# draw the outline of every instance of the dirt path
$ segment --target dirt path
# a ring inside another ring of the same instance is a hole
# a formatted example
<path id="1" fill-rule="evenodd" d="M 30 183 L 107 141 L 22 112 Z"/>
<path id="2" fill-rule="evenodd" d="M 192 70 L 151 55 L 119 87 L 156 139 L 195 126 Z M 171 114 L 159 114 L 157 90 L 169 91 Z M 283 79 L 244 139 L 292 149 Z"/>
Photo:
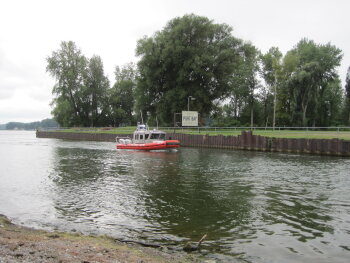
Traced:
<path id="1" fill-rule="evenodd" d="M 155 249 L 121 243 L 111 238 L 102 236 L 98 237 L 84 236 L 86 235 L 54 232 L 50 232 L 28 228 L 12 224 L 5 216 L 0 215 L 0 263 L 10 262 L 58 262 L 67 263 L 78 262 L 82 263 L 95 262 L 111 262 L 115 263 L 130 262 L 146 263 L 147 262 L 205 262 L 190 254 L 182 253 L 179 252 L 175 253 L 164 252 L 158 249 Z"/>

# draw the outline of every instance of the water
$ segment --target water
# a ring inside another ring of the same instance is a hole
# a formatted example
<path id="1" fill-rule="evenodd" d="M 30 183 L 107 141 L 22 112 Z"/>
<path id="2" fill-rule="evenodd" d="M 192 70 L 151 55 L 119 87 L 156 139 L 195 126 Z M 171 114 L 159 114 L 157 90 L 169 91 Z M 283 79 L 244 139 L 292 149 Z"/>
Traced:
<path id="1" fill-rule="evenodd" d="M 350 254 L 350 159 L 344 158 L 272 153 L 190 148 L 182 148 L 177 152 L 141 152 L 116 150 L 114 143 L 69 141 L 50 139 L 37 139 L 34 132 L 14 131 L 0 131 L 0 213 L 8 216 L 17 223 L 39 228 L 67 231 L 78 231 L 91 234 L 106 234 L 117 238 L 138 240 L 150 243 L 163 244 L 179 249 L 188 241 L 198 241 L 204 234 L 208 235 L 200 253 L 216 260 L 226 262 L 347 262 Z"/>

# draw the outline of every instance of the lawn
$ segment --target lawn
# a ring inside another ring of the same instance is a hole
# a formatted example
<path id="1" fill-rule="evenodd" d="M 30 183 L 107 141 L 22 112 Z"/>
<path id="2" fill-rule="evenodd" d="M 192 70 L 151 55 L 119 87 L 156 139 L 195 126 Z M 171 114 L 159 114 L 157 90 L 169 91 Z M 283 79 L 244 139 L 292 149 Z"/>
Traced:
<path id="1" fill-rule="evenodd" d="M 272 131 L 260 131 L 262 130 L 254 132 L 254 134 L 260 135 L 268 137 L 283 138 L 297 138 L 302 139 L 300 138 L 317 139 L 332 139 L 336 138 L 339 139 L 350 140 L 350 132 L 348 131 L 309 131 L 297 130 L 299 131 L 294 130 Z"/>
<path id="2" fill-rule="evenodd" d="M 289 129 L 283 130 L 266 130 L 262 128 L 260 129 L 254 129 L 252 134 L 259 135 L 268 137 L 283 138 L 298 138 L 321 139 L 332 139 L 337 138 L 339 139 L 350 140 L 350 130 L 346 131 L 334 129 L 310 130 L 293 130 Z M 243 130 L 249 130 L 251 129 L 233 128 L 206 128 L 203 127 L 199 128 L 176 128 L 175 133 L 194 134 L 206 135 L 213 136 L 218 135 L 231 136 L 235 136 L 240 135 Z M 132 125 L 127 127 L 111 128 L 74 128 L 55 130 L 51 130 L 54 131 L 66 132 L 79 133 L 97 133 L 120 134 L 132 134 L 135 129 Z M 159 128 L 166 132 L 170 133 L 174 132 L 174 128 L 168 127 Z"/>
<path id="3" fill-rule="evenodd" d="M 350 131 L 330 131 L 298 130 L 253 130 L 253 134 L 267 137 L 284 138 L 294 138 L 299 139 L 303 138 L 314 139 L 332 139 L 337 138 L 339 139 L 350 140 Z M 207 134 L 211 136 L 217 135 L 232 136 L 236 136 L 241 134 L 242 130 L 228 130 L 200 131 L 200 133 L 198 131 L 193 131 L 189 132 L 184 131 L 184 133 L 196 134 Z M 249 129 L 246 130 L 249 131 Z"/>
<path id="4" fill-rule="evenodd" d="M 50 130 L 48 131 L 56 132 L 60 132 L 79 133 L 96 133 L 115 134 L 131 134 L 134 132 L 135 128 L 130 126 L 130 127 L 110 128 L 91 128 L 87 127 L 79 128 L 67 128 L 54 130 Z"/>

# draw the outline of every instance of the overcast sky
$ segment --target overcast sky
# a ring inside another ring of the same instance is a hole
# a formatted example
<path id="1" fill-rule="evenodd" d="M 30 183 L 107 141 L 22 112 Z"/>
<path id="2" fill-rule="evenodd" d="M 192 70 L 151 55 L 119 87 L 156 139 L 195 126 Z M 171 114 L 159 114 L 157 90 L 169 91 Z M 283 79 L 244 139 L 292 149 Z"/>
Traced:
<path id="1" fill-rule="evenodd" d="M 157 31 L 162 29 L 172 18 L 192 13 L 207 17 L 217 23 L 226 23 L 233 27 L 233 35 L 246 41 L 250 41 L 263 52 L 276 45 L 284 54 L 295 46 L 298 41 L 305 37 L 321 44 L 331 43 L 341 49 L 344 55 L 341 67 L 339 67 L 340 77 L 344 84 L 347 69 L 350 65 L 350 24 L 349 20 L 350 0 L 344 0 L 173 0 L 127 0 L 123 1 L 112 0 L 0 0 L 0 125 L 12 121 L 28 122 L 51 118 L 49 102 L 53 99 L 51 93 L 54 81 L 46 71 L 46 58 L 59 48 L 61 41 L 73 40 L 85 56 L 90 57 L 95 54 L 102 58 L 105 71 L 113 85 L 115 65 L 121 66 L 131 61 L 136 62 L 135 51 L 137 40 L 146 35 L 151 36 Z"/>

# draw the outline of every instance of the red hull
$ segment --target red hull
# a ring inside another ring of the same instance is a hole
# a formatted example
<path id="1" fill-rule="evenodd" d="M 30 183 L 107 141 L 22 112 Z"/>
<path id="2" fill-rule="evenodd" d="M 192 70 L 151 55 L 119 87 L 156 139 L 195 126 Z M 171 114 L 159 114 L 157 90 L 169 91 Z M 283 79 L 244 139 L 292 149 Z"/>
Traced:
<path id="1" fill-rule="evenodd" d="M 123 144 L 120 143 L 116 145 L 117 150 L 118 149 L 123 149 L 142 150 L 159 150 L 166 149 L 179 148 L 180 146 L 180 142 L 177 140 L 165 140 L 167 141 L 162 141 L 150 143 L 141 143 L 135 144 L 137 143 Z"/>

